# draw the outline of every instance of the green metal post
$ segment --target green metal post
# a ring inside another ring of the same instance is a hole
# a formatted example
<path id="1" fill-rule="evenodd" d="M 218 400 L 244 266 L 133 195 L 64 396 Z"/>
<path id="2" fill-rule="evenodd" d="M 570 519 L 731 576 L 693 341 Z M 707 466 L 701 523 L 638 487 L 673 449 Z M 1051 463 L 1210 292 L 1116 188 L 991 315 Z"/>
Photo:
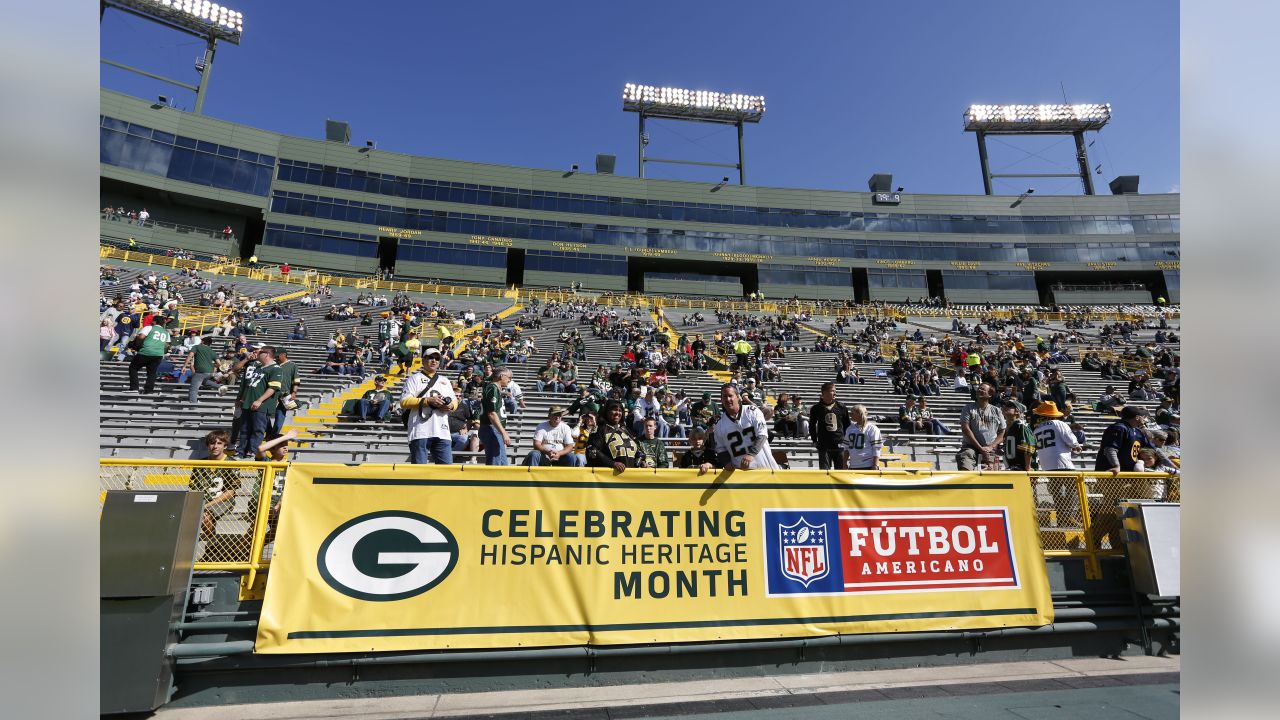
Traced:
<path id="1" fill-rule="evenodd" d="M 645 152 L 645 116 L 643 112 L 639 112 L 638 157 L 638 177 L 642 179 L 645 177 L 644 172 L 644 168 L 645 160 L 644 156 Z"/>
<path id="2" fill-rule="evenodd" d="M 216 38 L 210 37 L 208 40 L 206 50 L 203 61 L 203 68 L 200 72 L 200 78 L 198 86 L 194 110 L 194 114 L 198 115 L 202 114 L 203 107 L 207 92 L 208 84 L 214 58 L 216 43 Z"/>
<path id="3" fill-rule="evenodd" d="M 740 174 L 740 185 L 745 185 L 745 170 L 744 147 L 743 133 L 744 129 L 744 123 L 740 119 L 736 124 L 737 130 L 738 152 L 738 167 Z"/>

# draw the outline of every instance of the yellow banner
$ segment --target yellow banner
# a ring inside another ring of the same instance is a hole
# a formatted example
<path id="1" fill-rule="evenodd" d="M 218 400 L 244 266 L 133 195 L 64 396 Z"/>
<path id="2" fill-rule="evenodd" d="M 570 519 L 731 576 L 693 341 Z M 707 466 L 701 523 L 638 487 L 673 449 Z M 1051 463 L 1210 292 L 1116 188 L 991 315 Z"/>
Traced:
<path id="1" fill-rule="evenodd" d="M 958 473 L 924 477 L 812 471 L 730 471 L 698 477 L 694 471 L 537 469 L 470 466 L 311 465 L 290 467 L 256 646 L 263 653 L 349 652 L 740 640 L 858 633 L 1038 626 L 1052 622 L 1052 606 L 1027 475 Z"/>

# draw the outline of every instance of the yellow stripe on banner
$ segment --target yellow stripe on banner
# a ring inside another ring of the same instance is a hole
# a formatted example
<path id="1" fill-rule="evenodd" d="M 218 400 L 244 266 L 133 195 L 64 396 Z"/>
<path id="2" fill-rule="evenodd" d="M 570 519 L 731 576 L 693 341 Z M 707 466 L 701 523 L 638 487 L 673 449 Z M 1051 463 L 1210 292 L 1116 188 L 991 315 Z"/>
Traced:
<path id="1" fill-rule="evenodd" d="M 1046 625 L 1054 616 L 1028 474 L 935 473 L 830 471 L 729 471 L 703 476 L 685 470 L 604 470 L 513 467 L 291 464 L 255 647 L 260 653 L 327 653 L 719 641 Z"/>

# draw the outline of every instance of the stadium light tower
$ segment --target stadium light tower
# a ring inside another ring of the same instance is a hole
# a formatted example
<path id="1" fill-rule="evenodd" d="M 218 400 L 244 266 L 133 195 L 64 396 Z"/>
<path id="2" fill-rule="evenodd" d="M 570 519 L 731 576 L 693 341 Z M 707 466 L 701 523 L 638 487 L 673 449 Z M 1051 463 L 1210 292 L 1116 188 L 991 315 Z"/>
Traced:
<path id="1" fill-rule="evenodd" d="M 765 111 L 764 96 L 733 94 L 710 91 L 640 85 L 629 83 L 624 86 L 623 110 L 639 114 L 638 151 L 639 156 L 638 169 L 639 177 L 643 178 L 645 163 L 650 162 L 736 168 L 739 173 L 741 185 L 745 185 L 745 163 L 743 133 L 744 123 L 759 123 Z M 735 125 L 737 129 L 738 151 L 738 164 L 731 164 L 655 158 L 645 158 L 645 148 L 649 141 L 645 129 L 646 117 Z"/>
<path id="2" fill-rule="evenodd" d="M 100 20 L 108 8 L 114 8 L 149 21 L 201 38 L 207 43 L 204 56 L 196 61 L 195 68 L 199 75 L 198 84 L 194 85 L 152 73 L 101 57 L 102 63 L 196 92 L 195 113 L 201 115 L 211 73 L 217 41 L 221 40 L 239 45 L 244 20 L 241 13 L 207 0 L 100 0 Z"/>
<path id="3" fill-rule="evenodd" d="M 1071 177 L 1080 177 L 1086 195 L 1095 195 L 1083 132 L 1100 130 L 1111 118 L 1111 104 L 1043 104 L 1039 105 L 971 105 L 964 113 L 964 130 L 974 132 L 976 136 L 985 194 L 992 195 L 992 178 Z M 987 134 L 1019 135 L 1068 134 L 1075 138 L 1078 173 L 1036 174 L 992 174 L 989 169 L 986 141 Z"/>

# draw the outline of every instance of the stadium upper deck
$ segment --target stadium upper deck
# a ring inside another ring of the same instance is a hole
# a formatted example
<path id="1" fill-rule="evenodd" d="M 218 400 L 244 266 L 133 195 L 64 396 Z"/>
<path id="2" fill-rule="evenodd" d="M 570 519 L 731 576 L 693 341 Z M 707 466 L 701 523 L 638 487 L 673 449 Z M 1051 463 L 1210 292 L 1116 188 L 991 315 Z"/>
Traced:
<path id="1" fill-rule="evenodd" d="M 444 278 L 464 282 L 551 286 L 582 282 L 586 288 L 732 296 L 758 291 L 772 298 L 790 297 L 896 301 L 933 295 L 960 302 L 1086 304 L 1179 301 L 1179 198 L 1178 194 L 1097 196 L 974 196 L 903 194 L 899 206 L 874 205 L 870 193 L 730 186 L 524 168 L 410 156 L 333 142 L 288 136 L 183 112 L 103 89 L 101 97 L 101 178 L 104 203 L 148 207 L 151 218 L 182 226 L 232 228 L 227 239 L 165 227 L 141 227 L 103 220 L 102 235 L 191 249 L 356 273 L 394 266 L 397 278 Z"/>

